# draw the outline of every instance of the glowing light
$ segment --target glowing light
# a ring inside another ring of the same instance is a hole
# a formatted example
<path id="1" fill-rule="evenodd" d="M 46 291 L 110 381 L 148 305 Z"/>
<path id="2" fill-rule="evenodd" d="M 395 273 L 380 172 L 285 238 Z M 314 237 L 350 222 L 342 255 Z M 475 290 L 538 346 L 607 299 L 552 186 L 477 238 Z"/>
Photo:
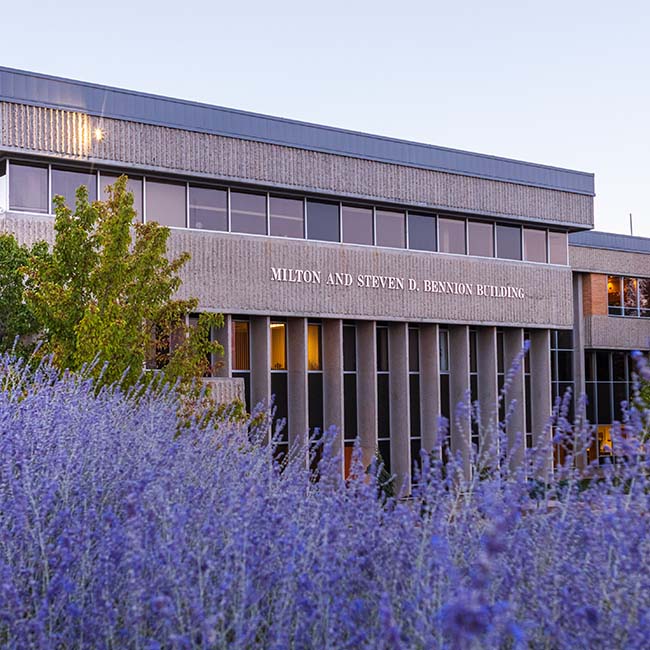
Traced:
<path id="1" fill-rule="evenodd" d="M 104 138 L 104 131 L 100 128 L 99 127 L 94 130 L 94 136 L 97 141 L 102 141 Z"/>

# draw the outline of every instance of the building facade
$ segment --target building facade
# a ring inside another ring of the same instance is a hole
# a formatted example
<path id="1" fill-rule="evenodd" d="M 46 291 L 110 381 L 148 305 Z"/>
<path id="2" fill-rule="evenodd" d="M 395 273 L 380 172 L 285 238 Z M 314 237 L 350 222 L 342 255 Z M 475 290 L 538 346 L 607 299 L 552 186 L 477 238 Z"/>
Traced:
<path id="1" fill-rule="evenodd" d="M 590 453 L 603 456 L 611 452 L 607 428 L 620 414 L 620 398 L 629 398 L 632 349 L 648 350 L 650 334 L 650 240 L 593 232 L 594 178 L 591 174 L 342 130 L 13 70 L 0 67 L 0 225 L 25 242 L 52 238 L 52 196 L 62 194 L 71 204 L 76 186 L 86 184 L 91 198 L 104 198 L 105 187 L 126 172 L 138 217 L 171 227 L 171 254 L 189 251 L 192 257 L 184 271 L 182 293 L 198 297 L 201 310 L 224 313 L 225 327 L 214 334 L 227 350 L 214 374 L 242 380 L 248 407 L 275 397 L 276 417 L 287 421 L 279 448 L 306 441 L 310 431 L 336 425 L 345 466 L 357 436 L 367 463 L 378 450 L 390 471 L 408 483 L 413 463 L 422 449 L 431 451 L 440 439 L 440 414 L 450 420 L 443 447 L 462 455 L 468 473 L 471 451 L 490 448 L 492 425 L 499 417 L 499 395 L 512 361 L 528 341 L 529 352 L 522 367 L 510 377 L 509 400 L 516 400 L 506 428 L 512 444 L 521 434 L 531 446 L 541 441 L 556 397 L 569 388 L 588 394 L 590 414 L 601 432 Z M 480 414 L 453 407 L 469 398 L 482 404 Z"/>

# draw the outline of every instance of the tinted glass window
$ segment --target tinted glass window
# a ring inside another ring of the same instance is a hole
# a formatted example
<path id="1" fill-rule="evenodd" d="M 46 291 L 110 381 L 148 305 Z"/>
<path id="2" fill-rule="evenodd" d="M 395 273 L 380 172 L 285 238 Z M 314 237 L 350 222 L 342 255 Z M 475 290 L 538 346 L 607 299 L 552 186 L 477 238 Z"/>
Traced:
<path id="1" fill-rule="evenodd" d="M 304 202 L 299 199 L 276 197 L 271 196 L 270 199 L 270 235 L 277 236 L 299 238 L 304 238 Z"/>
<path id="2" fill-rule="evenodd" d="M 468 221 L 468 234 L 469 254 L 477 256 L 494 257 L 494 247 L 493 224 L 480 222 Z"/>
<path id="3" fill-rule="evenodd" d="M 356 371 L 356 328 L 353 326 L 343 326 L 343 345 L 344 367 L 345 371 Z"/>
<path id="4" fill-rule="evenodd" d="M 322 370 L 321 351 L 321 326 L 318 324 L 308 324 L 308 338 L 307 342 L 308 358 L 308 370 L 313 371 Z"/>
<path id="5" fill-rule="evenodd" d="M 273 322 L 270 324 L 271 346 L 271 370 L 287 370 L 286 332 L 286 323 L 279 323 Z"/>
<path id="6" fill-rule="evenodd" d="M 504 259 L 522 260 L 521 239 L 521 231 L 520 227 L 497 224 L 496 227 L 497 251 L 497 257 Z"/>
<path id="7" fill-rule="evenodd" d="M 524 228 L 523 232 L 524 246 L 524 259 L 527 261 L 540 262 L 545 263 L 547 260 L 547 252 L 546 231 L 537 229 Z"/>
<path id="8" fill-rule="evenodd" d="M 236 321 L 232 320 L 232 341 L 233 351 L 232 358 L 233 370 L 250 370 L 250 354 L 249 323 L 246 321 Z"/>
<path id="9" fill-rule="evenodd" d="M 440 363 L 440 372 L 449 372 L 449 354 L 448 331 L 440 329 L 439 334 L 439 341 Z"/>
<path id="10" fill-rule="evenodd" d="M 44 167 L 11 163 L 9 177 L 9 194 L 10 208 L 20 210 L 41 213 L 48 213 L 48 168 Z"/>
<path id="11" fill-rule="evenodd" d="M 643 317 L 650 317 L 650 279 L 639 279 L 639 293 L 640 315 Z"/>
<path id="12" fill-rule="evenodd" d="M 346 441 L 355 440 L 357 433 L 357 407 L 356 384 L 356 374 L 345 374 L 343 379 L 344 385 L 344 433 Z"/>
<path id="13" fill-rule="evenodd" d="M 554 264 L 567 265 L 568 261 L 567 256 L 567 234 L 562 232 L 548 232 L 549 242 L 549 263 Z"/>
<path id="14" fill-rule="evenodd" d="M 408 352 L 409 356 L 409 370 L 412 372 L 419 372 L 419 330 L 416 328 L 409 328 L 408 332 L 409 340 L 409 348 Z"/>
<path id="15" fill-rule="evenodd" d="M 373 212 L 371 208 L 365 208 L 350 206 L 342 206 L 342 222 L 343 234 L 342 241 L 348 243 L 372 245 L 373 241 Z"/>
<path id="16" fill-rule="evenodd" d="M 376 334 L 377 356 L 377 371 L 380 372 L 389 371 L 388 341 L 388 329 L 385 327 L 376 327 Z"/>
<path id="17" fill-rule="evenodd" d="M 441 252 L 461 254 L 465 254 L 466 250 L 465 241 L 465 222 L 457 219 L 438 218 L 439 230 L 439 249 Z"/>
<path id="18" fill-rule="evenodd" d="M 227 191 L 213 188 L 189 187 L 189 222 L 190 228 L 202 229 L 218 231 L 228 231 L 227 212 Z"/>
<path id="19" fill-rule="evenodd" d="M 432 251 L 436 251 L 436 218 L 432 215 L 424 215 L 408 213 L 408 226 L 409 248 L 415 250 Z"/>
<path id="20" fill-rule="evenodd" d="M 380 246 L 400 248 L 405 248 L 405 214 L 401 212 L 376 210 L 376 244 Z"/>
<path id="21" fill-rule="evenodd" d="M 307 237 L 312 240 L 331 241 L 337 242 L 340 241 L 339 225 L 339 208 L 338 204 L 307 200 Z"/>
<path id="22" fill-rule="evenodd" d="M 81 185 L 85 185 L 88 189 L 88 197 L 90 201 L 96 200 L 97 182 L 96 174 L 67 170 L 52 169 L 52 197 L 59 195 L 64 196 L 65 204 L 74 210 L 76 199 L 76 191 Z"/>
<path id="23" fill-rule="evenodd" d="M 266 195 L 260 194 L 255 194 L 231 191 L 231 231 L 235 232 L 253 234 L 267 234 L 267 224 Z"/>
<path id="24" fill-rule="evenodd" d="M 146 180 L 146 221 L 155 221 L 164 226 L 181 227 L 186 227 L 186 188 L 185 184 L 153 181 Z"/>
<path id="25" fill-rule="evenodd" d="M 612 315 L 622 315 L 622 278 L 619 276 L 608 276 L 608 312 Z"/>
<path id="26" fill-rule="evenodd" d="M 133 206 L 138 220 L 142 220 L 143 210 L 142 208 L 143 200 L 142 179 L 128 177 L 127 184 L 127 191 L 133 195 Z M 100 200 L 108 200 L 107 187 L 114 184 L 119 177 L 117 174 L 109 174 L 100 172 Z"/>

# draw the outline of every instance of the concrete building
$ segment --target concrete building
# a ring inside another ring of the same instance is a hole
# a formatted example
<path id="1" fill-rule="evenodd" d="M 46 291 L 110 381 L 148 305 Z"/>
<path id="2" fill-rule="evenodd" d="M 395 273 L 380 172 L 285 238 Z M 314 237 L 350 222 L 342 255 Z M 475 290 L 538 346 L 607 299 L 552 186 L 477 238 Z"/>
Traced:
<path id="1" fill-rule="evenodd" d="M 193 257 L 184 272 L 183 294 L 198 296 L 201 310 L 224 312 L 227 325 L 215 334 L 227 350 L 217 375 L 243 379 L 248 406 L 275 397 L 278 417 L 287 417 L 284 445 L 307 439 L 308 431 L 336 424 L 346 463 L 358 435 L 367 461 L 378 449 L 391 471 L 408 483 L 413 460 L 436 446 L 440 413 L 450 419 L 448 446 L 463 455 L 468 473 L 471 448 L 488 449 L 490 425 L 498 416 L 498 395 L 510 365 L 528 340 L 531 350 L 514 376 L 509 397 L 517 400 L 507 430 L 512 444 L 520 433 L 531 446 L 540 440 L 555 399 L 569 386 L 590 396 L 590 414 L 602 430 L 589 453 L 609 454 L 607 425 L 620 415 L 619 402 L 630 394 L 630 349 L 648 349 L 650 334 L 650 240 L 593 232 L 594 178 L 592 174 L 387 138 L 8 69 L 0 68 L 0 226 L 28 242 L 52 237 L 52 196 L 61 194 L 71 201 L 76 187 L 84 183 L 95 198 L 122 173 L 128 173 L 138 215 L 171 227 L 171 253 L 189 251 Z M 472 423 L 468 412 L 452 407 L 468 397 L 482 404 L 479 422 Z"/>

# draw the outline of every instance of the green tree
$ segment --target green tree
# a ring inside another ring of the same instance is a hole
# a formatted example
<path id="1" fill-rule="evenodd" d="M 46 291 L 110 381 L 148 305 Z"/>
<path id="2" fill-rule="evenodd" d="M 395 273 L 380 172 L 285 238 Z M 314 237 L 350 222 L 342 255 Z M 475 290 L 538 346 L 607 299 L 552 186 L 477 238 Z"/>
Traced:
<path id="1" fill-rule="evenodd" d="M 132 194 L 126 190 L 127 177 L 122 175 L 108 191 L 108 200 L 89 203 L 85 186 L 77 189 L 75 211 L 68 208 L 60 196 L 55 197 L 55 241 L 51 251 L 44 255 L 32 255 L 24 269 L 28 278 L 27 303 L 43 329 L 44 351 L 52 354 L 59 367 L 77 370 L 94 362 L 93 373 L 101 376 L 104 383 L 119 381 L 129 387 L 140 377 L 147 360 L 162 368 L 164 380 L 188 382 L 205 374 L 210 353 L 223 353 L 220 345 L 209 340 L 210 327 L 222 324 L 221 315 L 202 315 L 196 328 L 185 326 L 185 316 L 197 307 L 197 299 L 179 299 L 173 298 L 182 283 L 178 273 L 189 258 L 188 252 L 169 260 L 166 254 L 169 229 L 155 222 L 135 223 Z"/>
<path id="2" fill-rule="evenodd" d="M 26 355 L 32 351 L 40 328 L 36 317 L 31 309 L 24 299 L 24 293 L 26 278 L 23 268 L 31 258 L 39 259 L 47 253 L 47 245 L 43 242 L 36 243 L 31 249 L 24 245 L 19 245 L 13 234 L 3 233 L 0 237 L 0 351 L 4 352 L 13 349 L 18 354 Z"/>

